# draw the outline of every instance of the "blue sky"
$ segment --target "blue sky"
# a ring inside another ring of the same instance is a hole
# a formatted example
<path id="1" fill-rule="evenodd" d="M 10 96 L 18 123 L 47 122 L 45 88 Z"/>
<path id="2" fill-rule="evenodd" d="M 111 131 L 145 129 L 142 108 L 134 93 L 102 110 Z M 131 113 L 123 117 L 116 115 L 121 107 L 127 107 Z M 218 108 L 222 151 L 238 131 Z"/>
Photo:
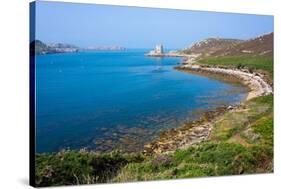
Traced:
<path id="1" fill-rule="evenodd" d="M 211 12 L 195 11 L 163 9 L 128 7 L 101 5 L 52 2 L 36 1 L 36 38 L 45 42 L 59 42 L 75 44 L 81 47 L 86 47 L 96 45 L 120 45 L 129 48 L 150 48 L 155 46 L 155 44 L 161 43 L 167 48 L 182 48 L 190 46 L 194 42 L 210 37 L 216 37 L 246 39 L 252 38 L 259 35 L 273 31 L 273 16 L 241 14 L 235 14 Z"/>

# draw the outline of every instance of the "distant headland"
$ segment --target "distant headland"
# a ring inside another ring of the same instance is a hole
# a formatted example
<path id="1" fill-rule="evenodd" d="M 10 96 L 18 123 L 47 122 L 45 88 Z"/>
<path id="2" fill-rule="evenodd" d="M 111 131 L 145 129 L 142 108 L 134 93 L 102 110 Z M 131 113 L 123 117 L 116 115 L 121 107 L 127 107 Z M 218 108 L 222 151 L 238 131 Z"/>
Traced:
<path id="1" fill-rule="evenodd" d="M 61 43 L 45 43 L 39 40 L 35 40 L 30 43 L 30 50 L 32 54 L 39 55 L 49 54 L 64 53 L 84 52 L 85 51 L 122 51 L 126 50 L 126 48 L 121 46 L 116 45 L 102 46 L 93 46 L 85 48 L 82 48 L 71 44 Z"/>

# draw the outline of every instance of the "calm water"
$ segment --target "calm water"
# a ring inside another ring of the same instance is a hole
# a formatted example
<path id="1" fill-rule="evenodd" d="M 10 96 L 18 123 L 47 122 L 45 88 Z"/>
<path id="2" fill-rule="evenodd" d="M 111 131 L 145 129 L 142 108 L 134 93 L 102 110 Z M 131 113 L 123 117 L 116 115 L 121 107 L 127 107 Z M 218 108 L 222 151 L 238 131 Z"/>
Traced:
<path id="1" fill-rule="evenodd" d="M 187 121 L 198 117 L 202 111 L 225 104 L 233 104 L 239 102 L 246 94 L 246 90 L 240 86 L 196 75 L 184 73 L 173 69 L 181 60 L 180 58 L 153 58 L 144 56 L 145 50 L 131 50 L 124 52 L 90 52 L 66 54 L 58 54 L 37 56 L 36 61 L 36 152 L 44 152 L 57 151 L 68 148 L 73 149 L 87 148 L 98 151 L 109 151 L 116 148 L 131 151 L 142 149 L 143 144 L 152 140 L 163 130 L 179 126 L 183 121 Z"/>

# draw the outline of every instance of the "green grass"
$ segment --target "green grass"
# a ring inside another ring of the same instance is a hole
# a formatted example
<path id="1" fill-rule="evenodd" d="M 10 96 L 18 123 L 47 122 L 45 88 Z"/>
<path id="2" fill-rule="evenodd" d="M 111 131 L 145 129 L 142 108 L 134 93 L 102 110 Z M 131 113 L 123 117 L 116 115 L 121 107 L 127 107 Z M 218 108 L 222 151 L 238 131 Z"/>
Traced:
<path id="1" fill-rule="evenodd" d="M 227 56 L 223 57 L 205 57 L 198 60 L 198 63 L 212 65 L 217 65 L 234 67 L 239 68 L 247 68 L 251 70 L 262 70 L 268 72 L 269 75 L 272 79 L 273 77 L 273 58 L 264 57 L 260 56 Z"/>
<path id="2" fill-rule="evenodd" d="M 254 132 L 260 134 L 262 137 L 262 142 L 271 146 L 273 145 L 273 120 L 272 116 L 267 116 L 269 117 L 264 117 L 259 120 L 252 126 L 254 130 Z"/>
<path id="3" fill-rule="evenodd" d="M 168 159 L 169 163 L 165 162 L 161 163 L 158 156 L 140 163 L 133 163 L 126 165 L 114 179 L 114 181 L 121 182 L 131 181 L 164 179 L 181 178 L 187 178 L 194 177 L 227 175 L 248 174 L 252 173 L 265 172 L 265 167 L 268 172 L 272 171 L 272 166 L 264 163 L 264 159 L 271 159 L 271 155 L 270 150 L 266 149 L 263 147 L 252 147 L 248 148 L 240 144 L 224 142 L 207 142 L 199 145 L 191 147 L 185 150 L 180 150 L 168 155 L 161 155 L 166 157 L 160 159 Z"/>
<path id="4" fill-rule="evenodd" d="M 240 143 L 244 142 L 253 143 L 258 141 L 250 138 L 256 137 L 255 133 L 261 135 L 264 134 L 257 131 L 266 130 L 262 127 L 271 122 L 271 130 L 267 129 L 269 135 L 270 131 L 273 136 L 273 116 L 272 118 L 273 110 L 273 95 L 267 95 L 269 96 L 264 96 L 253 99 L 244 103 L 244 108 L 239 111 L 229 112 L 222 116 L 221 119 L 214 124 L 212 132 L 210 136 L 211 140 L 220 141 L 224 141 L 228 140 L 233 141 Z M 243 134 L 248 131 L 248 138 L 246 136 L 247 134 Z M 251 132 L 255 132 L 253 133 L 249 133 L 249 129 L 251 129 Z M 260 128 L 259 130 L 252 128 Z M 247 141 L 243 141 L 244 137 Z M 257 124 L 259 126 L 253 126 Z M 260 120 L 264 120 L 265 119 L 263 122 Z M 265 137 L 265 135 L 262 136 Z"/>

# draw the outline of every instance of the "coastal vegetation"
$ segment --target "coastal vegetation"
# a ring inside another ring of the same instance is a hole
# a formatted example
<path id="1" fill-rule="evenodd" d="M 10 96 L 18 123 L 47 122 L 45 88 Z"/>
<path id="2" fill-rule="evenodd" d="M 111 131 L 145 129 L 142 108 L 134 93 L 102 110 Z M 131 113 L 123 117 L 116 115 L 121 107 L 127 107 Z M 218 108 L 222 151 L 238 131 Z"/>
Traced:
<path id="1" fill-rule="evenodd" d="M 120 172 L 114 180 L 117 181 L 127 181 L 150 180 L 160 179 L 183 178 L 203 176 L 235 175 L 242 174 L 273 172 L 273 134 L 272 95 L 263 97 L 259 97 L 250 101 L 245 103 L 244 107 L 238 110 L 227 113 L 220 117 L 220 121 L 216 122 L 211 136 L 209 140 L 198 144 L 186 149 L 178 150 L 173 153 L 157 155 L 151 157 L 139 163 L 131 163 L 122 168 Z"/>
<path id="2" fill-rule="evenodd" d="M 119 169 L 132 162 L 136 163 L 144 161 L 144 156 L 138 153 L 134 154 L 123 154 L 117 151 L 109 153 L 99 154 L 83 150 L 78 151 L 63 151 L 56 153 L 49 153 L 37 154 L 35 158 L 36 160 L 36 185 L 41 187 L 46 186 L 71 185 L 77 184 L 81 184 L 102 183 L 110 181 L 114 177 L 115 177 Z"/>
<path id="3" fill-rule="evenodd" d="M 172 153 L 155 154 L 148 156 L 138 153 L 125 154 L 120 152 L 115 152 L 103 154 L 99 154 L 82 150 L 80 151 L 64 151 L 56 153 L 36 154 L 36 182 L 37 186 L 64 185 L 97 183 L 110 182 L 119 182 L 148 180 L 208 176 L 231 175 L 273 172 L 273 96 L 269 95 L 255 98 L 249 101 L 245 102 L 241 108 L 229 112 L 221 116 L 219 120 L 215 124 L 209 140 L 198 144 L 186 149 L 178 150 Z"/>
<path id="4" fill-rule="evenodd" d="M 255 71 L 262 72 L 266 71 L 269 79 L 272 81 L 273 77 L 273 57 L 257 56 L 244 55 L 242 56 L 230 56 L 210 57 L 205 57 L 198 60 L 198 63 L 203 64 L 205 64 L 213 66 L 224 66 L 230 68 L 234 68 L 241 69 L 245 68 L 249 70 L 251 72 Z"/>

